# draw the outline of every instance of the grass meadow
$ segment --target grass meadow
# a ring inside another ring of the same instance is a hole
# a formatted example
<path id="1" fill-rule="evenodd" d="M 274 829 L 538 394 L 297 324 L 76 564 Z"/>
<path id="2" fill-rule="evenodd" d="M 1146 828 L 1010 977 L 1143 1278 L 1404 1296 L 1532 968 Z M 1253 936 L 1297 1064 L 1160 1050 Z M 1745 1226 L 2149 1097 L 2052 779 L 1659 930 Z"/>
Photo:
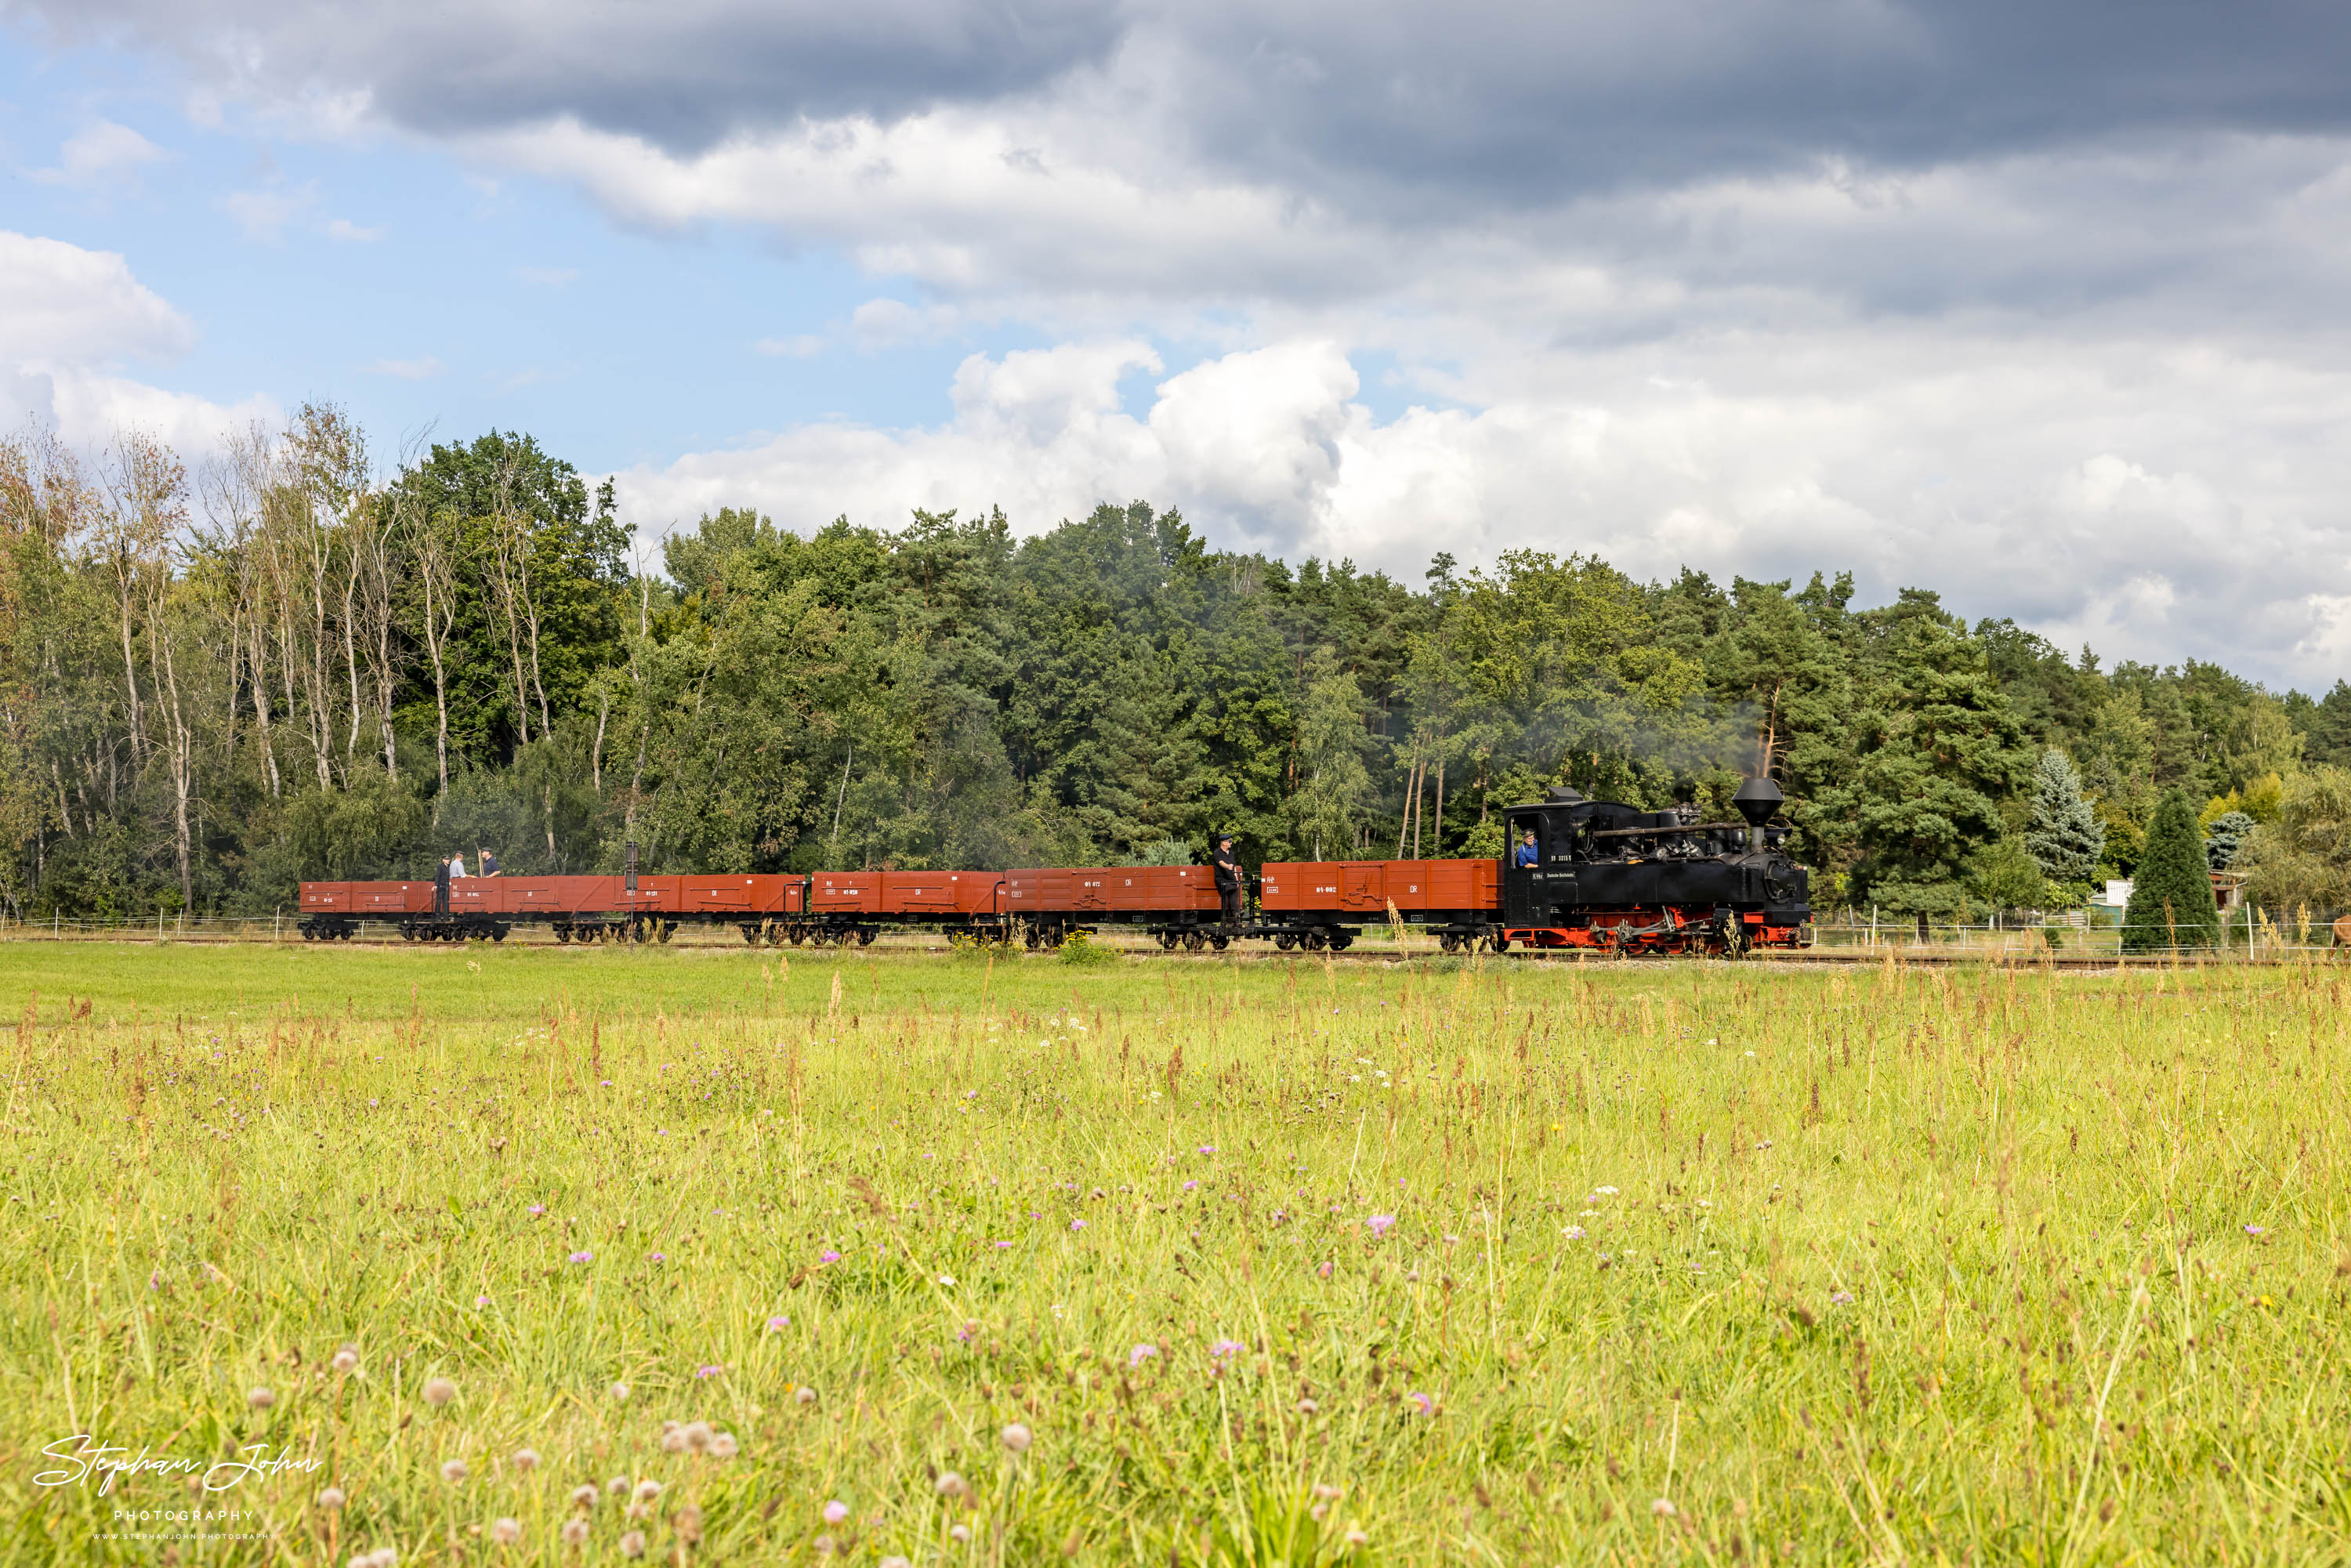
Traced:
<path id="1" fill-rule="evenodd" d="M 360 949 L 15 944 L 0 947 L 0 1047 L 9 1053 L 0 1202 L 0 1553 L 8 1562 L 241 1563 L 2314 1563 L 2351 1558 L 2351 1174 L 2342 972 L 2326 967 L 2072 972 L 1743 966 L 1025 958 L 745 950 Z"/>

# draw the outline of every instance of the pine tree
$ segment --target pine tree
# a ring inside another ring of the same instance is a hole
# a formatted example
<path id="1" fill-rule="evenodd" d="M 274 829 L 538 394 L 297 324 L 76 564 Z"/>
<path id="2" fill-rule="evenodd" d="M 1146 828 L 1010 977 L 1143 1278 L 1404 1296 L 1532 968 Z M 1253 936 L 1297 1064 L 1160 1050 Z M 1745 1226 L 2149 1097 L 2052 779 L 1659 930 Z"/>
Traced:
<path id="1" fill-rule="evenodd" d="M 2219 917 L 2195 812 L 2185 793 L 2175 789 L 2163 797 L 2148 827 L 2146 852 L 2137 867 L 2125 917 L 2123 946 L 2127 952 L 2217 945 L 2220 936 Z"/>
<path id="2" fill-rule="evenodd" d="M 2080 777 L 2064 752 L 2052 748 L 2043 754 L 2035 770 L 2031 814 L 2024 844 L 2044 878 L 2078 898 L 2095 878 L 2105 847 L 2105 830 L 2090 803 L 2081 794 Z"/>
<path id="3" fill-rule="evenodd" d="M 2210 867 L 2215 871 L 2231 870 L 2255 824 L 2254 818 L 2241 810 L 2230 810 L 2218 815 L 2205 829 L 2205 852 Z"/>

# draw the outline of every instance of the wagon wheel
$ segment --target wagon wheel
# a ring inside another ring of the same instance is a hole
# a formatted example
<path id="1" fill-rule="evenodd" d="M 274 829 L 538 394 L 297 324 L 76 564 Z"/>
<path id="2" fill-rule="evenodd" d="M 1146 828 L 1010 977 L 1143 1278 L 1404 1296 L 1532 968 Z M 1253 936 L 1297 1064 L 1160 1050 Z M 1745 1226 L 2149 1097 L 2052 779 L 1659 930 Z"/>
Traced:
<path id="1" fill-rule="evenodd" d="M 1296 937 L 1288 932 L 1280 932 L 1274 936 L 1274 942 L 1278 950 L 1286 952 L 1292 950 L 1296 944 Z"/>
<path id="2" fill-rule="evenodd" d="M 1221 933 L 1210 936 L 1209 941 L 1214 949 L 1218 952 L 1224 952 L 1228 948 L 1229 938 Z"/>
<path id="3" fill-rule="evenodd" d="M 1189 952 L 1197 953 L 1207 946 L 1207 936 L 1197 930 L 1190 930 L 1184 933 L 1183 939 L 1185 949 Z"/>
<path id="4" fill-rule="evenodd" d="M 670 942 L 678 927 L 678 923 L 674 921 L 664 921 L 660 924 L 658 930 L 658 940 L 665 945 Z M 499 936 L 503 939 L 503 931 Z"/>
<path id="5" fill-rule="evenodd" d="M 1302 946 L 1307 951 L 1317 952 L 1324 950 L 1328 941 L 1327 934 L 1320 928 L 1311 927 L 1301 934 L 1301 940 Z"/>
<path id="6" fill-rule="evenodd" d="M 1439 934 L 1440 952 L 1450 955 L 1457 952 L 1458 947 L 1458 937 L 1452 933 L 1447 932 Z"/>

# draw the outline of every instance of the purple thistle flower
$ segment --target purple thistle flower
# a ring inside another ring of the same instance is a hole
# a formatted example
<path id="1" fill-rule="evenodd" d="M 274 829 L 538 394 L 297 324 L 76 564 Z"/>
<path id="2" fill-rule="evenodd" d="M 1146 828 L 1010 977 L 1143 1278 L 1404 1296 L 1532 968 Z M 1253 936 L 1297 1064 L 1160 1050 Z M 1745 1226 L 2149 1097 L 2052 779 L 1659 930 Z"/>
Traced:
<path id="1" fill-rule="evenodd" d="M 593 1261 L 593 1252 L 586 1250 L 580 1250 L 569 1253 L 569 1261 L 575 1264 L 585 1264 Z"/>
<path id="2" fill-rule="evenodd" d="M 705 1379 L 720 1375 L 725 1368 L 718 1364 L 707 1364 L 699 1367 L 695 1375 L 697 1378 Z"/>
<path id="3" fill-rule="evenodd" d="M 1833 1304 L 1851 1304 L 1855 1299 L 1849 1291 L 1833 1291 L 1829 1299 Z"/>
<path id="4" fill-rule="evenodd" d="M 528 1214 L 533 1217 L 543 1216 L 546 1212 L 546 1207 L 542 1204 L 532 1204 L 527 1210 Z"/>
<path id="5" fill-rule="evenodd" d="M 2262 1226 L 2249 1223 L 2243 1227 L 2245 1233 L 2251 1236 L 2258 1237 L 2265 1233 L 2265 1228 Z"/>
<path id="6" fill-rule="evenodd" d="M 659 1252 L 649 1253 L 649 1261 L 655 1263 L 667 1262 L 666 1254 Z"/>
<path id="7" fill-rule="evenodd" d="M 1563 1228 L 1562 1234 L 1567 1239 L 1572 1241 L 1583 1239 L 1585 1233 L 1583 1227 L 1575 1225 L 1572 1225 Z"/>
<path id="8" fill-rule="evenodd" d="M 1133 1348 L 1130 1354 L 1129 1364 L 1131 1368 L 1138 1366 L 1146 1360 L 1157 1357 L 1159 1354 L 1158 1348 L 1153 1343 L 1139 1343 Z"/>
<path id="9" fill-rule="evenodd" d="M 841 1255 L 838 1250 L 826 1249 L 820 1252 L 819 1262 L 825 1264 L 829 1264 L 839 1261 Z"/>
<path id="10" fill-rule="evenodd" d="M 478 1308 L 486 1308 L 491 1305 L 491 1299 L 486 1295 L 477 1295 L 475 1305 Z"/>
<path id="11" fill-rule="evenodd" d="M 1073 1231 L 1081 1230 L 1086 1228 L 1087 1222 L 1081 1218 L 1071 1219 L 1070 1229 Z"/>
<path id="12" fill-rule="evenodd" d="M 1009 1240 L 997 1240 L 992 1245 L 998 1249 L 1008 1249 L 1013 1247 L 1014 1243 Z"/>
<path id="13" fill-rule="evenodd" d="M 1333 1270 L 1332 1262 L 1326 1260 L 1319 1266 L 1315 1271 L 1318 1278 L 1328 1279 L 1332 1276 Z"/>
<path id="14" fill-rule="evenodd" d="M 767 1327 L 769 1332 L 779 1332 L 789 1325 L 789 1316 L 776 1315 L 767 1319 Z"/>
<path id="15" fill-rule="evenodd" d="M 1184 1190 L 1191 1190 L 1196 1188 L 1198 1185 L 1197 1180 L 1187 1180 L 1182 1184 Z"/>
<path id="16" fill-rule="evenodd" d="M 1408 1398 L 1416 1404 L 1420 1414 L 1425 1416 L 1433 1416 L 1435 1410 L 1435 1401 L 1427 1393 L 1416 1391 L 1408 1395 Z"/>
<path id="17" fill-rule="evenodd" d="M 1210 1351 L 1212 1356 L 1221 1359 L 1239 1354 L 1245 1347 L 1238 1342 L 1227 1338 L 1219 1338 L 1211 1344 Z"/>
<path id="18" fill-rule="evenodd" d="M 1216 1145 L 1200 1145 L 1197 1151 L 1201 1155 L 1213 1155 L 1217 1152 Z"/>
<path id="19" fill-rule="evenodd" d="M 1384 1237 L 1395 1222 L 1395 1217 L 1391 1215 L 1375 1215 L 1368 1218 L 1365 1222 L 1367 1228 L 1375 1239 Z"/>

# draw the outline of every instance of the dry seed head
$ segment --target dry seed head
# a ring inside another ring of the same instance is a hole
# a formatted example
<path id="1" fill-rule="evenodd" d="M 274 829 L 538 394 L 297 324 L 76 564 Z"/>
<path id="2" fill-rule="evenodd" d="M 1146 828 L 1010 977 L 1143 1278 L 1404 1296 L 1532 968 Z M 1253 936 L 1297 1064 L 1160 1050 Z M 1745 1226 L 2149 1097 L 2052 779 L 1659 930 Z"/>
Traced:
<path id="1" fill-rule="evenodd" d="M 708 1450 L 711 1457 L 720 1459 L 729 1459 L 735 1457 L 738 1451 L 738 1442 L 731 1433 L 720 1432 L 714 1435 L 710 1442 Z"/>
<path id="2" fill-rule="evenodd" d="M 436 1407 L 444 1406 L 455 1399 L 457 1391 L 455 1383 L 444 1377 L 433 1377 L 426 1382 L 423 1389 L 423 1396 L 426 1403 Z"/>
<path id="3" fill-rule="evenodd" d="M 462 1481 L 468 1475 L 468 1469 L 463 1459 L 452 1458 L 441 1465 L 441 1474 L 444 1481 L 453 1484 Z"/>
<path id="4" fill-rule="evenodd" d="M 493 1541 L 500 1544 L 510 1545 L 518 1543 L 522 1536 L 522 1527 L 517 1520 L 508 1517 L 503 1517 L 494 1521 L 489 1532 Z"/>
<path id="5" fill-rule="evenodd" d="M 590 1538 L 590 1528 L 585 1519 L 575 1518 L 566 1521 L 559 1533 L 565 1543 L 574 1546 L 583 1545 Z"/>
<path id="6" fill-rule="evenodd" d="M 687 1545 L 700 1542 L 703 1531 L 703 1518 L 699 1508 L 690 1504 L 674 1511 L 671 1517 L 672 1530 Z"/>
<path id="7" fill-rule="evenodd" d="M 663 1484 L 653 1479 L 647 1478 L 638 1480 L 634 1490 L 635 1499 L 640 1501 L 650 1501 L 659 1496 L 664 1489 Z"/>
<path id="8" fill-rule="evenodd" d="M 632 1559 L 643 1557 L 646 1549 L 646 1537 L 643 1531 L 632 1530 L 620 1538 L 619 1546 L 623 1556 Z"/>
<path id="9" fill-rule="evenodd" d="M 1025 1452 L 1031 1446 L 1032 1435 L 1025 1424 L 1015 1422 L 1005 1426 L 1000 1435 L 1003 1445 L 1009 1451 L 1017 1454 Z"/>
<path id="10" fill-rule="evenodd" d="M 574 1505 L 584 1511 L 592 1510 L 599 1500 L 599 1490 L 592 1484 L 584 1484 L 573 1490 L 571 1500 Z"/>
<path id="11" fill-rule="evenodd" d="M 540 1457 L 534 1449 L 526 1447 L 516 1451 L 510 1461 L 517 1470 L 527 1473 L 538 1466 Z"/>
<path id="12" fill-rule="evenodd" d="M 330 1511 L 340 1509 L 346 1503 L 346 1496 L 340 1488 L 329 1486 L 321 1490 L 315 1499 L 316 1506 L 321 1510 Z"/>
<path id="13" fill-rule="evenodd" d="M 338 1374 L 348 1375 L 357 1371 L 360 1358 L 356 1345 L 346 1343 L 339 1348 L 330 1360 L 330 1367 Z"/>
<path id="14" fill-rule="evenodd" d="M 707 1451 L 714 1434 L 712 1428 L 707 1422 L 697 1420 L 685 1426 L 681 1434 L 688 1451 L 700 1453 Z"/>
<path id="15" fill-rule="evenodd" d="M 616 1382 L 611 1385 L 610 1396 L 617 1402 L 624 1402 L 628 1399 L 630 1393 L 629 1385 L 622 1382 Z"/>
<path id="16" fill-rule="evenodd" d="M 956 1472 L 951 1470 L 941 1474 L 936 1483 L 936 1490 L 940 1495 L 952 1499 L 963 1497 L 968 1489 L 965 1479 Z"/>
<path id="17" fill-rule="evenodd" d="M 276 1404 L 276 1396 L 272 1391 L 265 1387 L 256 1387 L 248 1393 L 247 1401 L 249 1408 L 258 1411 L 270 1409 Z"/>
<path id="18" fill-rule="evenodd" d="M 625 1475 L 618 1475 L 610 1479 L 605 1485 L 605 1489 L 608 1493 L 617 1496 L 625 1494 L 631 1490 L 631 1479 Z"/>

